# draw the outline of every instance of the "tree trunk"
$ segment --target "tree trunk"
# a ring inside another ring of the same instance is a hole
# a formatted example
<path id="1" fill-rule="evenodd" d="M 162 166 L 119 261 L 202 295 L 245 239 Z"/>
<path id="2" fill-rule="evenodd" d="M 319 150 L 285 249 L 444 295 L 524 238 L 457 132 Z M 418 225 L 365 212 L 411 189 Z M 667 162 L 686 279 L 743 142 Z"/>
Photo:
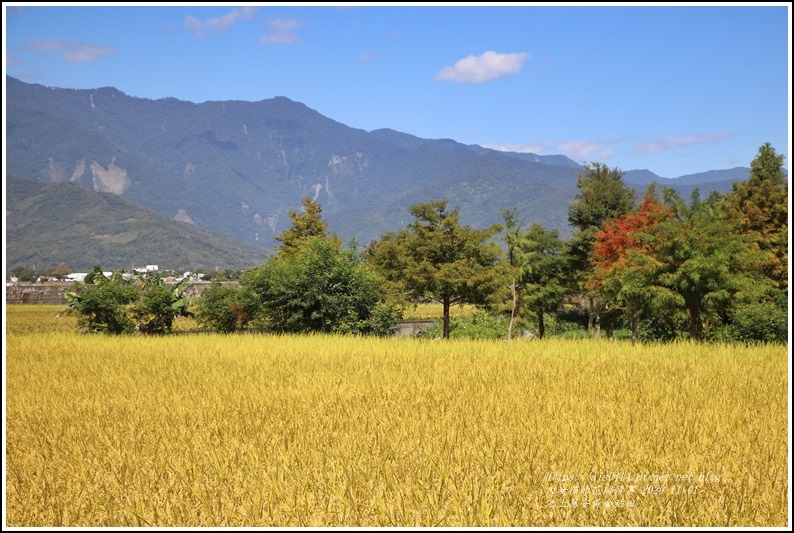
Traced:
<path id="1" fill-rule="evenodd" d="M 516 311 L 517 305 L 517 297 L 516 282 L 514 279 L 511 284 L 512 303 L 511 308 L 511 312 L 507 335 L 507 341 L 511 340 L 512 336 L 512 330 L 513 330 Z"/>
<path id="2" fill-rule="evenodd" d="M 443 306 L 443 335 L 442 335 L 444 339 L 449 339 L 450 329 L 450 296 L 444 296 L 442 304 Z"/>
<path id="3" fill-rule="evenodd" d="M 544 337 L 545 331 L 544 314 L 542 310 L 538 310 L 538 335 L 539 339 L 543 339 Z"/>
<path id="4" fill-rule="evenodd" d="M 637 314 L 633 313 L 630 320 L 631 326 L 631 342 L 633 346 L 638 340 L 638 323 Z"/>
<path id="5" fill-rule="evenodd" d="M 697 303 L 692 303 L 689 307 L 689 330 L 691 338 L 696 341 L 699 341 L 698 329 L 697 325 L 699 320 L 699 307 Z"/>
<path id="6" fill-rule="evenodd" d="M 594 302 L 592 297 L 588 297 L 589 301 L 588 318 L 587 331 L 592 331 L 594 326 L 593 322 L 594 312 Z"/>
<path id="7" fill-rule="evenodd" d="M 595 325 L 594 338 L 599 339 L 600 339 L 601 335 L 601 326 L 600 313 L 596 308 L 595 313 Z"/>

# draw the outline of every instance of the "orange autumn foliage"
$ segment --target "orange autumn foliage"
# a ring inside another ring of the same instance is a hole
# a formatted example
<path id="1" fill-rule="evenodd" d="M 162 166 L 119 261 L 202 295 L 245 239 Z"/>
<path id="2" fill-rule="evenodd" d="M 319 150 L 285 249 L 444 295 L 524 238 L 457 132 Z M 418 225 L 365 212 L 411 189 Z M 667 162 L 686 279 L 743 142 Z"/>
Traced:
<path id="1" fill-rule="evenodd" d="M 656 224 L 665 217 L 670 215 L 670 209 L 656 202 L 650 195 L 646 195 L 639 209 L 635 212 L 621 216 L 606 223 L 603 229 L 595 233 L 594 256 L 594 264 L 597 269 L 606 270 L 623 258 L 628 250 L 649 251 L 647 243 L 642 245 L 636 234 L 645 231 Z"/>

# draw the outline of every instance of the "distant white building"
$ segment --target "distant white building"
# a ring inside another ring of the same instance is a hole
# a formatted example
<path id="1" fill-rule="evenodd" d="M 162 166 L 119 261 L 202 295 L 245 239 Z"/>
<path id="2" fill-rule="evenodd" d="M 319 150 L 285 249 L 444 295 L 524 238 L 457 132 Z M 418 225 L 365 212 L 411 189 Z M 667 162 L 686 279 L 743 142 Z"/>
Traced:
<path id="1" fill-rule="evenodd" d="M 135 268 L 133 269 L 137 272 L 155 272 L 159 270 L 159 266 L 157 265 L 146 265 L 145 267 L 141 268 Z"/>
<path id="2" fill-rule="evenodd" d="M 72 273 L 64 276 L 64 281 L 79 282 L 84 282 L 85 278 L 89 273 Z M 107 278 L 111 278 L 114 272 L 102 272 L 103 276 Z"/>

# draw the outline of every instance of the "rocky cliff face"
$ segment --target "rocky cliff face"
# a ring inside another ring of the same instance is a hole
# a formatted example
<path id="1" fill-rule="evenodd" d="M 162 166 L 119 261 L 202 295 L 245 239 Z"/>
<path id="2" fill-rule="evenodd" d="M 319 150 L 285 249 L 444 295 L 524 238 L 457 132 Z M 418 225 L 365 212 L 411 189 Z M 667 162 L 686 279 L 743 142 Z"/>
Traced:
<path id="1" fill-rule="evenodd" d="M 106 169 L 96 161 L 92 161 L 90 168 L 93 182 L 93 189 L 98 192 L 108 192 L 119 195 L 123 195 L 130 185 L 130 178 L 126 170 L 116 165 L 115 158 L 110 163 Z"/>

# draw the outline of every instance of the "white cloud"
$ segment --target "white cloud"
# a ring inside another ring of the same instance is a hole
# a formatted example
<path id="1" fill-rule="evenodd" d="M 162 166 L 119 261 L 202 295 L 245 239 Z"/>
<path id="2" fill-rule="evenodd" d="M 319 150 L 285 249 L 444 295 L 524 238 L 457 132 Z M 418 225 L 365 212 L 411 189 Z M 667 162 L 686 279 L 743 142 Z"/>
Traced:
<path id="1" fill-rule="evenodd" d="M 633 149 L 633 153 L 652 153 L 681 147 L 685 147 L 697 144 L 715 142 L 733 135 L 729 132 L 714 132 L 704 134 L 688 136 L 674 137 L 669 137 L 651 140 L 635 145 Z"/>
<path id="2" fill-rule="evenodd" d="M 539 155 L 544 151 L 544 146 L 540 144 L 510 144 L 506 145 L 482 145 L 483 147 L 499 151 L 522 153 L 531 153 Z"/>
<path id="3" fill-rule="evenodd" d="M 270 33 L 261 36 L 259 40 L 259 44 L 295 44 L 299 42 L 300 38 L 293 30 L 301 27 L 305 24 L 301 21 L 293 19 L 273 19 L 267 22 L 267 26 L 271 29 Z"/>
<path id="4" fill-rule="evenodd" d="M 185 27 L 191 30 L 196 38 L 202 38 L 211 33 L 218 33 L 227 30 L 237 23 L 241 21 L 253 18 L 257 10 L 255 7 L 242 7 L 233 9 L 228 13 L 220 17 L 211 18 L 202 21 L 192 16 L 186 16 L 184 23 Z"/>
<path id="5" fill-rule="evenodd" d="M 28 50 L 39 52 L 54 52 L 62 50 L 70 45 L 68 43 L 57 41 L 49 40 L 47 41 L 41 41 L 30 43 L 24 47 Z"/>
<path id="6" fill-rule="evenodd" d="M 375 59 L 377 55 L 367 52 L 363 52 L 357 56 L 357 61 L 360 63 L 367 66 L 372 63 Z"/>
<path id="7" fill-rule="evenodd" d="M 28 50 L 46 53 L 57 52 L 61 52 L 61 60 L 68 62 L 92 62 L 97 60 L 103 56 L 116 53 L 116 50 L 107 46 L 90 44 L 49 40 L 31 43 L 25 47 Z"/>
<path id="8" fill-rule="evenodd" d="M 484 147 L 496 150 L 523 153 L 531 153 L 539 155 L 546 153 L 562 154 L 576 161 L 581 162 L 590 160 L 594 157 L 599 159 L 612 157 L 616 154 L 610 145 L 623 141 L 620 139 L 610 139 L 612 140 L 592 141 L 569 140 L 567 141 L 546 141 L 539 143 L 531 143 L 518 145 L 514 144 L 510 145 L 483 145 Z"/>
<path id="9" fill-rule="evenodd" d="M 487 51 L 479 56 L 471 55 L 456 62 L 454 66 L 446 66 L 434 76 L 437 81 L 452 81 L 465 84 L 476 84 L 488 82 L 506 76 L 513 75 L 521 71 L 524 62 L 532 57 L 527 53 L 514 53 L 502 54 L 491 51 Z"/>
<path id="10" fill-rule="evenodd" d="M 598 159 L 610 158 L 614 156 L 614 151 L 606 144 L 602 142 L 572 140 L 556 143 L 555 148 L 568 157 L 576 161 L 587 161 L 593 159 L 592 154 Z"/>

